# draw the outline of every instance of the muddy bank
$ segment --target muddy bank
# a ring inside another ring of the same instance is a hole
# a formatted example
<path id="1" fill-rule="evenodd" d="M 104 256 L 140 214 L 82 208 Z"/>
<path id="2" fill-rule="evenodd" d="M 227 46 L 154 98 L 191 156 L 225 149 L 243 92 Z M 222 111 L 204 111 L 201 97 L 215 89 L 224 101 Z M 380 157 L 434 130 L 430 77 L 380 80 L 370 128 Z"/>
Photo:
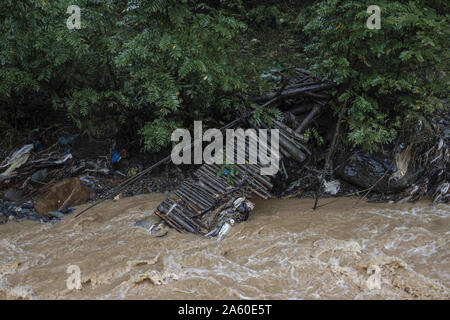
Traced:
<path id="1" fill-rule="evenodd" d="M 7 299 L 195 299 L 381 299 L 425 299 L 430 298 L 449 299 L 450 263 L 447 258 L 450 251 L 450 206 L 442 204 L 434 206 L 425 201 L 414 204 L 359 203 L 356 209 L 351 207 L 357 199 L 343 198 L 314 212 L 310 209 L 314 200 L 298 199 L 256 201 L 256 207 L 247 222 L 235 225 L 220 243 L 215 238 L 207 239 L 190 234 L 180 234 L 172 229 L 163 239 L 152 236 L 143 228 L 133 226 L 134 222 L 150 215 L 155 208 L 166 196 L 162 194 L 149 194 L 104 203 L 76 219 L 73 214 L 56 224 L 44 224 L 23 220 L 0 225 L 0 299 Z M 69 291 L 65 283 L 69 276 L 66 271 L 69 265 L 78 265 L 81 271 L 82 290 Z"/>

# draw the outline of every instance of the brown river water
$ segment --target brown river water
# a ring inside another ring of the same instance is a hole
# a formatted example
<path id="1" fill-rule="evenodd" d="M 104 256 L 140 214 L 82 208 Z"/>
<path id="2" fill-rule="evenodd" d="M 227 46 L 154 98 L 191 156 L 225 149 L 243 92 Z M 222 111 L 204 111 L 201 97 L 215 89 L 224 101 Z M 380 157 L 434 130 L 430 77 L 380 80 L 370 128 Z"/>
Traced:
<path id="1" fill-rule="evenodd" d="M 313 199 L 294 199 L 258 201 L 248 221 L 235 225 L 220 243 L 216 238 L 203 238 L 189 234 L 180 234 L 172 230 L 164 237 L 158 238 L 143 228 L 133 226 L 134 222 L 151 215 L 152 211 L 165 196 L 161 194 L 148 194 L 104 203 L 77 218 L 72 214 L 56 224 L 40 224 L 30 221 L 13 221 L 0 226 L 0 299 L 449 299 L 450 273 L 450 205 L 433 205 L 426 201 L 413 204 L 381 204 L 360 202 L 355 208 L 356 198 L 342 198 L 312 212 Z M 82 289 L 69 291 L 66 282 L 70 275 L 66 270 L 71 264 L 80 268 Z M 328 203 L 331 199 L 321 199 L 320 204 Z"/>

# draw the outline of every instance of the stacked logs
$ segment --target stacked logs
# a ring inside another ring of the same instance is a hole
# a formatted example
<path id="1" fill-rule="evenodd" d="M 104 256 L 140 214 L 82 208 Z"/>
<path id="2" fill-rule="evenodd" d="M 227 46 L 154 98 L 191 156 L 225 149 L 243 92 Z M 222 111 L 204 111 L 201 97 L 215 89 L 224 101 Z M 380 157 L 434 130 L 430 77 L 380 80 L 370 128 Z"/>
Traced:
<path id="1" fill-rule="evenodd" d="M 304 130 L 319 113 L 330 98 L 328 91 L 336 85 L 331 82 L 323 82 L 314 78 L 307 69 L 296 68 L 293 76 L 275 93 L 266 94 L 260 97 L 255 98 L 254 101 L 259 103 L 278 102 L 283 101 L 283 106 L 292 106 L 287 110 L 290 114 L 298 116 L 306 113 L 301 122 L 294 131 L 301 134 Z"/>
<path id="2" fill-rule="evenodd" d="M 301 99 L 303 101 L 308 100 L 304 98 L 309 98 L 318 102 L 325 102 L 329 99 L 328 90 L 335 86 L 332 82 L 323 82 L 313 78 L 309 71 L 301 68 L 296 68 L 293 76 L 282 86 L 278 92 L 266 94 L 262 96 L 255 98 L 255 102 L 262 103 L 275 98 L 287 100 L 291 99 L 290 104 Z"/>
<path id="3" fill-rule="evenodd" d="M 255 151 L 249 147 L 256 142 L 246 136 L 245 143 L 245 160 L 238 152 L 238 144 L 227 144 L 225 148 L 234 148 L 236 162 L 235 167 L 236 171 L 230 180 L 231 172 L 216 164 L 204 164 L 194 173 L 195 179 L 187 180 L 169 197 L 158 206 L 155 213 L 171 227 L 180 232 L 187 232 L 204 235 L 211 231 L 216 226 L 209 226 L 206 222 L 209 214 L 214 214 L 218 208 L 238 196 L 244 194 L 253 194 L 263 199 L 270 199 L 273 185 L 271 176 L 261 175 L 262 164 L 260 162 L 264 155 L 256 155 L 259 163 L 253 164 L 248 164 L 249 153 Z M 274 128 L 279 129 L 280 147 L 280 157 L 290 157 L 300 162 L 304 161 L 309 151 L 303 144 L 307 139 L 273 118 Z M 266 141 L 270 141 L 270 137 L 266 137 Z M 270 150 L 270 146 L 266 145 L 267 150 Z M 238 137 L 239 133 L 235 131 Z"/>
<path id="4" fill-rule="evenodd" d="M 208 224 L 208 216 L 217 214 L 235 199 L 243 194 L 253 194 L 263 199 L 270 199 L 273 186 L 271 176 L 261 175 L 262 163 L 269 163 L 267 157 L 259 152 L 255 155 L 254 147 L 255 141 L 245 136 L 245 159 L 238 153 L 238 147 L 235 143 L 228 142 L 225 148 L 234 148 L 235 162 L 246 164 L 234 164 L 237 173 L 223 172 L 223 168 L 215 164 L 206 164 L 200 167 L 194 174 L 196 180 L 184 182 L 174 193 L 173 198 L 166 199 L 159 205 L 155 213 L 169 225 L 180 232 L 189 232 L 202 235 L 207 234 L 217 226 Z M 330 82 L 321 82 L 313 78 L 308 70 L 297 68 L 294 75 L 282 85 L 278 92 L 269 94 L 253 99 L 264 106 L 282 101 L 286 105 L 295 105 L 294 109 L 289 110 L 293 115 L 308 112 L 300 125 L 295 130 L 278 120 L 272 118 L 273 128 L 279 130 L 279 161 L 283 175 L 287 178 L 287 174 L 282 159 L 289 158 L 301 163 L 305 161 L 312 153 L 303 145 L 308 142 L 307 138 L 301 134 L 310 121 L 315 117 L 329 98 L 327 91 L 335 85 Z M 250 154 L 258 160 L 257 164 L 249 164 L 246 160 L 250 158 Z M 264 141 L 267 141 L 266 150 L 270 150 L 270 137 L 266 136 Z M 250 122 L 250 126 L 257 130 L 258 128 Z M 261 139 L 256 143 L 261 144 Z M 265 133 L 259 131 L 260 135 Z M 271 135 L 268 130 L 267 135 Z"/>

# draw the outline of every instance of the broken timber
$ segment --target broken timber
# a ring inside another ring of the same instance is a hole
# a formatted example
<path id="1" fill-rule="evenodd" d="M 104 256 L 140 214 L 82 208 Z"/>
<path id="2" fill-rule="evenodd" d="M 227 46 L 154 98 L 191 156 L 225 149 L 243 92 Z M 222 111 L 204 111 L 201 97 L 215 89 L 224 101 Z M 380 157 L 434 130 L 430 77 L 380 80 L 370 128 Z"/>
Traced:
<path id="1" fill-rule="evenodd" d="M 204 164 L 194 173 L 195 179 L 186 181 L 170 196 L 158 205 L 155 214 L 159 217 L 169 226 L 180 232 L 188 232 L 201 235 L 217 234 L 214 230 L 224 215 L 233 215 L 233 219 L 238 221 L 247 220 L 248 212 L 243 215 L 238 212 L 243 207 L 232 207 L 237 203 L 244 203 L 242 196 L 253 194 L 263 199 L 271 199 L 271 191 L 273 187 L 272 176 L 260 175 L 261 165 L 257 154 L 258 164 L 248 164 L 245 160 L 249 158 L 251 140 L 246 136 L 245 159 L 238 158 L 245 164 L 236 164 L 237 174 L 233 175 L 232 180 L 228 179 L 227 172 L 219 173 L 224 169 L 215 164 Z M 279 148 L 281 169 L 285 177 L 287 177 L 282 158 L 290 158 L 300 163 L 304 162 L 311 153 L 303 144 L 309 140 L 300 133 L 318 113 L 329 97 L 326 91 L 335 85 L 329 82 L 322 83 L 313 78 L 307 70 L 297 68 L 293 77 L 275 93 L 268 94 L 254 99 L 262 108 L 283 100 L 286 105 L 295 105 L 294 114 L 310 111 L 301 124 L 297 129 L 292 129 L 277 119 L 272 119 L 273 127 L 279 130 Z M 136 182 L 146 174 L 159 165 L 170 161 L 170 155 L 135 176 L 125 181 L 110 193 L 108 197 L 90 206 L 78 214 L 77 217 L 99 203 L 118 194 L 125 187 Z M 250 112 L 226 125 L 220 129 L 232 128 L 244 122 L 254 112 Z M 226 148 L 236 148 L 235 144 L 226 146 Z M 251 122 L 250 127 L 257 129 Z M 269 141 L 268 136 L 265 141 Z"/>
<path id="2" fill-rule="evenodd" d="M 272 187 L 272 176 L 260 175 L 261 163 L 260 155 L 256 155 L 259 164 L 248 164 L 251 140 L 245 136 L 245 159 L 238 158 L 239 162 L 245 164 L 236 164 L 237 173 L 231 181 L 221 167 L 215 164 L 203 164 L 194 174 L 196 180 L 186 181 L 169 197 L 158 206 L 155 213 L 169 225 L 180 232 L 188 232 L 203 235 L 209 235 L 216 226 L 218 216 L 226 212 L 230 213 L 230 206 L 238 196 L 253 194 L 263 199 L 270 199 Z M 300 163 L 304 162 L 311 153 L 304 145 L 308 140 L 300 133 L 317 114 L 328 99 L 328 94 L 322 92 L 335 86 L 331 83 L 321 83 L 311 77 L 309 71 L 298 68 L 292 78 L 276 93 L 265 95 L 254 100 L 266 105 L 282 99 L 289 99 L 294 103 L 306 106 L 305 111 L 311 110 L 296 130 L 292 129 L 280 121 L 272 119 L 273 127 L 279 130 L 279 148 L 281 169 L 287 177 L 282 158 L 290 158 Z M 228 144 L 225 148 L 238 148 L 233 144 Z M 235 214 L 233 218 L 239 220 L 239 216 Z M 257 129 L 251 122 L 250 124 L 253 128 Z M 267 135 L 265 141 L 269 141 Z"/>
<path id="3" fill-rule="evenodd" d="M 251 150 L 250 145 L 256 142 L 245 136 L 245 159 L 235 151 L 235 155 L 240 164 L 235 164 L 237 170 L 233 176 L 232 180 L 228 179 L 229 172 L 216 164 L 204 164 L 194 173 L 195 179 L 186 181 L 158 206 L 155 213 L 171 227 L 180 232 L 187 232 L 204 235 L 216 227 L 217 217 L 213 216 L 220 214 L 220 210 L 230 208 L 225 203 L 230 203 L 242 195 L 253 194 L 263 199 L 270 199 L 273 185 L 271 176 L 261 175 L 260 171 L 262 167 L 259 155 L 255 155 L 259 160 L 257 164 L 248 164 L 249 154 Z M 302 145 L 307 139 L 273 118 L 274 127 L 279 130 L 280 153 L 294 159 L 299 162 L 303 162 L 310 151 Z M 228 143 L 227 148 L 233 148 L 237 152 L 237 145 Z M 239 214 L 232 218 L 239 221 Z"/>

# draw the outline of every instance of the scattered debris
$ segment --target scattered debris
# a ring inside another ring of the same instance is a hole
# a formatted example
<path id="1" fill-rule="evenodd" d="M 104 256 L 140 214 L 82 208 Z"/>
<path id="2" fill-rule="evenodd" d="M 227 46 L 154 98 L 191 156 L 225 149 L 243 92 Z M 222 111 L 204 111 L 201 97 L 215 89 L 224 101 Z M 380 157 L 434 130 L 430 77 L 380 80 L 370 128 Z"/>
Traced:
<path id="1" fill-rule="evenodd" d="M 270 192 L 273 187 L 272 176 L 261 175 L 262 163 L 268 163 L 262 154 L 254 155 L 257 160 L 257 164 L 249 164 L 245 161 L 250 158 L 251 146 L 255 141 L 244 135 L 243 131 L 236 130 L 235 135 L 245 141 L 245 155 L 240 155 L 235 144 L 229 144 L 225 147 L 234 149 L 238 162 L 246 164 L 235 164 L 233 176 L 231 172 L 215 164 L 206 164 L 202 166 L 194 173 L 196 180 L 187 180 L 176 190 L 173 197 L 169 197 L 159 205 L 155 213 L 170 226 L 180 232 L 188 232 L 208 236 L 225 235 L 234 223 L 247 220 L 249 213 L 253 208 L 253 204 L 244 197 L 250 194 L 253 194 L 263 199 L 268 199 L 272 196 Z M 279 130 L 280 142 L 280 154 L 291 157 L 298 162 L 306 161 L 306 155 L 310 152 L 302 145 L 307 139 L 273 118 L 273 122 Z M 266 150 L 271 149 L 266 145 Z M 261 140 L 257 143 L 262 144 Z"/>
<path id="2" fill-rule="evenodd" d="M 67 138 L 63 136 L 62 136 L 58 138 L 58 142 L 62 145 L 68 145 L 73 144 L 79 135 L 80 134 L 75 134 L 71 136 L 70 136 Z"/>
<path id="3" fill-rule="evenodd" d="M 60 219 L 64 218 L 64 214 L 62 212 L 58 211 L 50 211 L 52 212 L 47 212 L 47 215 Z"/>
<path id="4" fill-rule="evenodd" d="M 332 180 L 328 181 L 324 181 L 324 192 L 333 195 L 335 195 L 339 192 L 341 183 L 337 180 Z"/>
<path id="5" fill-rule="evenodd" d="M 43 222 L 47 222 L 50 220 L 49 217 L 42 216 L 37 213 L 33 206 L 33 202 L 26 202 L 19 205 L 13 202 L 5 200 L 0 199 L 0 224 L 5 223 L 11 220 L 17 220 L 25 218 L 31 220 Z"/>
<path id="6" fill-rule="evenodd" d="M 5 191 L 4 196 L 5 200 L 8 200 L 13 202 L 17 202 L 21 201 L 22 197 L 22 192 L 19 190 L 15 188 L 10 188 Z"/>
<path id="7" fill-rule="evenodd" d="M 45 168 L 37 171 L 31 175 L 31 180 L 35 182 L 43 182 L 47 176 L 49 172 L 47 168 Z"/>
<path id="8" fill-rule="evenodd" d="M 16 151 L 9 157 L 5 160 L 7 164 L 4 164 L 0 165 L 0 170 L 6 168 L 6 170 L 2 173 L 0 175 L 1 176 L 5 178 L 11 175 L 14 171 L 15 170 L 19 168 L 24 164 L 25 164 L 30 156 L 30 153 L 34 146 L 33 144 L 28 144 Z"/>
<path id="9" fill-rule="evenodd" d="M 168 232 L 167 227 L 163 224 L 163 220 L 161 219 L 157 216 L 152 213 L 151 215 L 145 218 L 134 223 L 135 228 L 136 227 L 141 227 L 147 230 L 150 234 L 155 236 L 157 237 L 161 237 L 167 234 Z"/>
<path id="10" fill-rule="evenodd" d="M 225 235 L 229 232 L 231 228 L 234 224 L 234 220 L 232 219 L 230 219 L 224 223 L 220 229 L 220 230 L 218 234 L 218 241 L 221 241 Z"/>
<path id="11" fill-rule="evenodd" d="M 116 163 L 120 161 L 122 158 L 122 156 L 116 151 L 118 150 L 113 150 L 111 160 L 112 163 Z"/>
<path id="12" fill-rule="evenodd" d="M 263 107 L 276 103 L 284 113 L 284 119 L 270 118 L 270 124 L 255 125 L 250 118 L 254 111 L 248 113 L 219 129 L 272 127 L 279 130 L 280 156 L 280 172 L 272 177 L 259 174 L 263 161 L 258 156 L 258 164 L 237 164 L 230 168 L 213 164 L 202 166 L 191 175 L 177 174 L 164 177 L 144 177 L 157 167 L 170 161 L 171 157 L 166 157 L 144 170 L 141 163 L 129 164 L 127 151 L 116 147 L 116 141 L 105 155 L 94 159 L 75 159 L 71 151 L 79 138 L 78 134 L 58 134 L 54 144 L 45 149 L 38 129 L 31 131 L 32 137 L 16 148 L 8 156 L 0 149 L 0 224 L 15 219 L 27 218 L 43 222 L 62 218 L 70 212 L 69 208 L 93 200 L 98 200 L 81 212 L 77 216 L 103 201 L 153 192 L 165 192 L 169 197 L 162 202 L 148 220 L 138 221 L 135 226 L 146 228 L 151 234 L 162 236 L 167 233 L 166 225 L 180 232 L 188 232 L 222 239 L 235 223 L 247 220 L 254 206 L 247 197 L 255 196 L 267 200 L 274 194 L 280 196 L 306 196 L 318 198 L 323 193 L 330 195 L 354 195 L 366 190 L 377 192 L 385 199 L 395 199 L 399 201 L 414 201 L 425 195 L 433 196 L 434 202 L 446 202 L 450 201 L 448 129 L 448 119 L 432 120 L 444 134 L 429 150 L 414 150 L 412 142 L 401 145 L 392 156 L 374 155 L 358 152 L 348 159 L 340 160 L 336 166 L 332 165 L 342 112 L 339 116 L 334 136 L 326 157 L 314 154 L 307 147 L 308 135 L 301 134 L 320 117 L 330 96 L 328 92 L 335 84 L 314 79 L 307 70 L 297 68 L 292 78 L 282 83 L 277 91 L 252 99 Z M 253 142 L 245 136 L 245 160 L 249 158 Z M 315 169 L 326 158 L 323 170 Z M 317 192 L 317 185 L 323 186 L 323 191 Z M 237 146 L 225 145 L 226 149 Z M 360 192 L 357 187 L 365 189 Z"/>

